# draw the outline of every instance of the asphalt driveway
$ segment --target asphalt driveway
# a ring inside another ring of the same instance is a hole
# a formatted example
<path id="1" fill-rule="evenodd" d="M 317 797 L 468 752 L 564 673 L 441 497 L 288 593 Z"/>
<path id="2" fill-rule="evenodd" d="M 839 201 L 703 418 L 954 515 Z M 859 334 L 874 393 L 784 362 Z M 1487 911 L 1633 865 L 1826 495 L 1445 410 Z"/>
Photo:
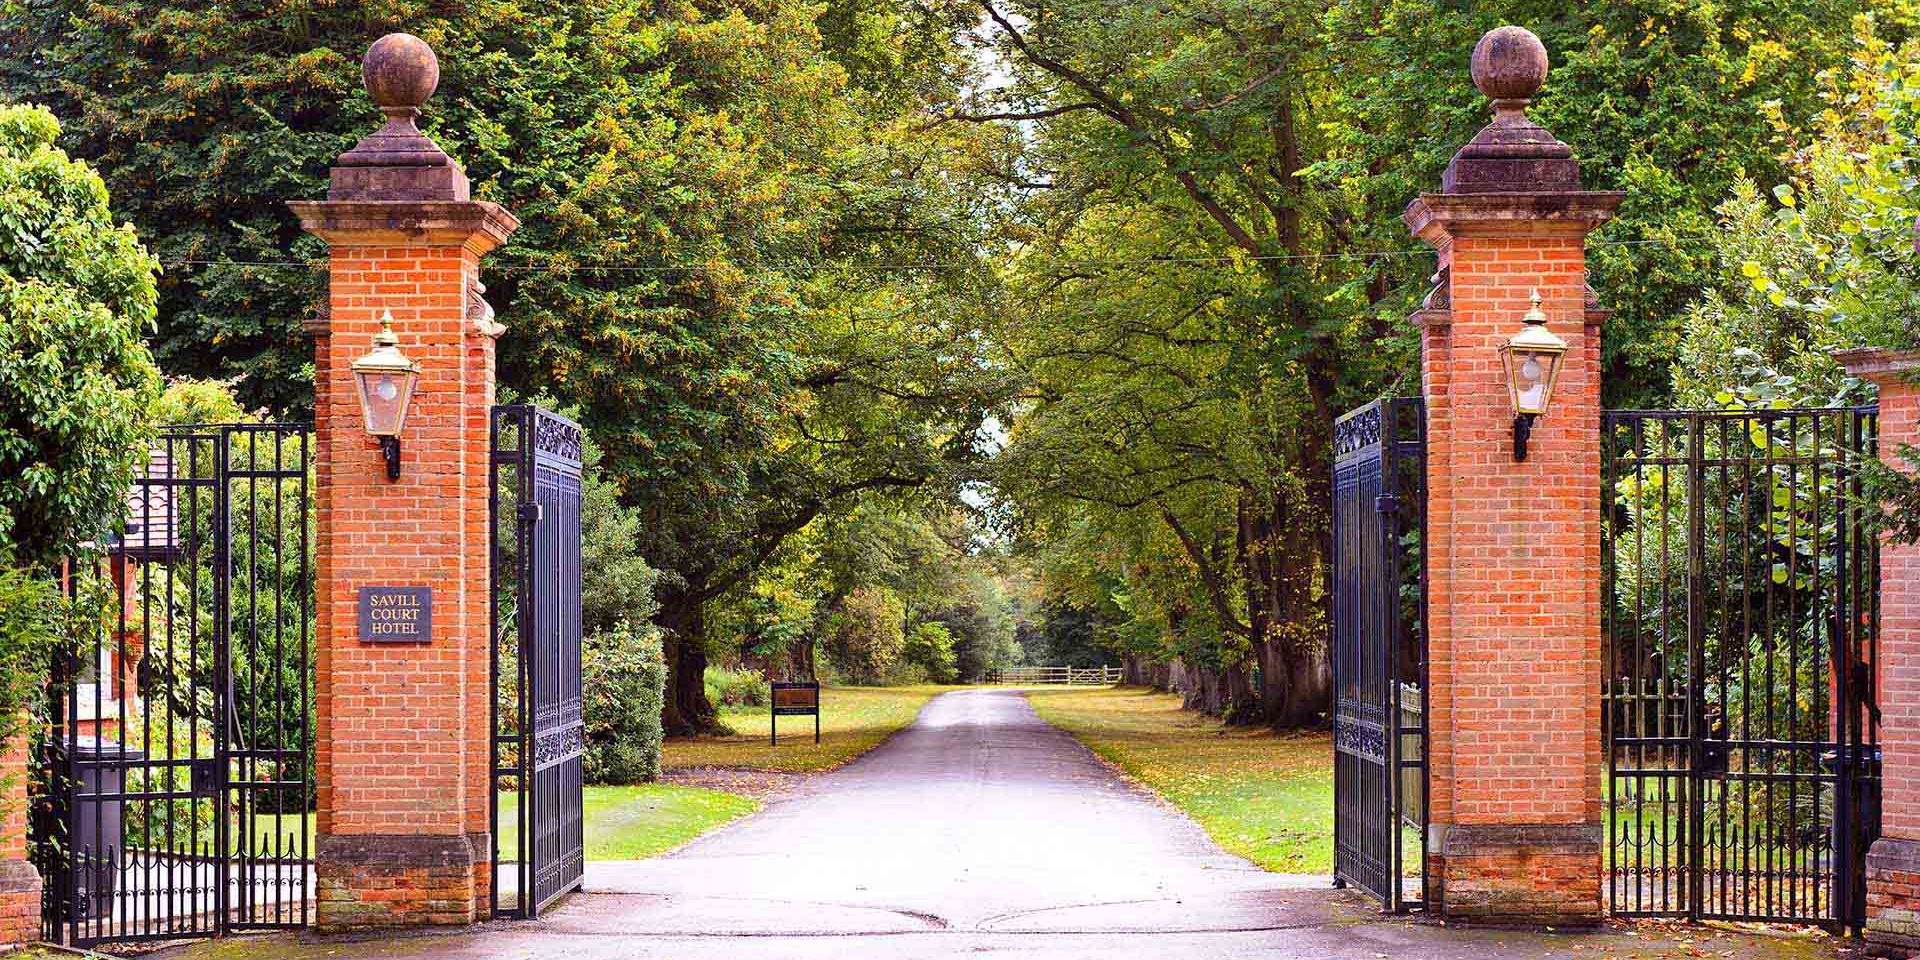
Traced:
<path id="1" fill-rule="evenodd" d="M 861 759 L 756 814 L 653 861 L 590 863 L 585 889 L 535 923 L 489 925 L 468 933 L 363 941 L 275 938 L 193 946 L 183 956 L 495 958 L 763 958 L 936 957 L 982 954 L 1054 958 L 1175 957 L 1415 958 L 1485 960 L 1512 957 L 1833 957 L 1837 946 L 1824 936 L 1760 934 L 1695 928 L 1621 928 L 1588 935 L 1454 930 L 1406 918 L 1383 918 L 1359 895 L 1331 889 L 1327 877 L 1270 874 L 1221 850 L 1192 821 L 1114 773 L 1068 735 L 1043 723 L 1017 691 L 968 689 L 936 697 L 912 726 Z"/>

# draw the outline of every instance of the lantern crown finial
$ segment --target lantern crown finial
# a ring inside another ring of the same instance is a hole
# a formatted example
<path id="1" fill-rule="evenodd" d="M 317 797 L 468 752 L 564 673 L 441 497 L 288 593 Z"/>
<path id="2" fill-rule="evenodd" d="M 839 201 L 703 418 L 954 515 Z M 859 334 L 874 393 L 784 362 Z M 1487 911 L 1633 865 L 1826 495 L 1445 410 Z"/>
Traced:
<path id="1" fill-rule="evenodd" d="M 393 318 L 390 310 L 384 310 L 380 321 L 382 329 L 374 336 L 373 343 L 375 347 L 398 347 L 398 339 L 393 327 Z M 1534 300 L 1537 306 L 1538 300 L 1537 293 Z"/>
<path id="2" fill-rule="evenodd" d="M 1523 322 L 1536 326 L 1544 326 L 1547 322 L 1547 318 L 1542 308 L 1542 298 L 1537 288 L 1530 292 L 1530 308 L 1523 317 Z"/>

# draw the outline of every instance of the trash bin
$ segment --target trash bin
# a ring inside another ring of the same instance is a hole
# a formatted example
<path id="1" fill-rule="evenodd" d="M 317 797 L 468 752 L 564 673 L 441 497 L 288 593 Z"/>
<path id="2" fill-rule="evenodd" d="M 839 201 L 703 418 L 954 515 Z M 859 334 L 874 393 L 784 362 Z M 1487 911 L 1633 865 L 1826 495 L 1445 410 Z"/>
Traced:
<path id="1" fill-rule="evenodd" d="M 139 749 L 125 748 L 118 742 L 91 737 L 77 737 L 68 759 L 70 782 L 74 784 L 74 832 L 70 839 L 73 853 L 73 917 L 79 919 L 111 917 L 119 870 L 125 856 L 123 826 L 125 803 L 126 772 L 129 763 L 144 761 L 147 755 Z"/>

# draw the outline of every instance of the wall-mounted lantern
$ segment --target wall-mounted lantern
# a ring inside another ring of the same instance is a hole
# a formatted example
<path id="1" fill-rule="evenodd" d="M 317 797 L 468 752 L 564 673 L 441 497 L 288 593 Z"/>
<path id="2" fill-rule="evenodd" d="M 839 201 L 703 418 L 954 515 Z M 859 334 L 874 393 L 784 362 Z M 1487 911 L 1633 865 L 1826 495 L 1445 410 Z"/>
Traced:
<path id="1" fill-rule="evenodd" d="M 1537 290 L 1532 292 L 1530 308 L 1523 318 L 1525 326 L 1500 348 L 1514 411 L 1514 459 L 1523 462 L 1527 454 L 1527 443 L 1534 420 L 1546 413 L 1567 346 L 1565 341 L 1546 328 L 1547 318 L 1541 308 L 1541 298 Z"/>
<path id="2" fill-rule="evenodd" d="M 374 337 L 374 349 L 351 365 L 354 376 L 368 433 L 379 440 L 386 465 L 388 480 L 396 480 L 400 475 L 400 447 L 399 440 L 418 373 L 418 366 L 398 349 L 398 338 L 393 331 L 391 312 L 383 313 L 381 331 Z"/>

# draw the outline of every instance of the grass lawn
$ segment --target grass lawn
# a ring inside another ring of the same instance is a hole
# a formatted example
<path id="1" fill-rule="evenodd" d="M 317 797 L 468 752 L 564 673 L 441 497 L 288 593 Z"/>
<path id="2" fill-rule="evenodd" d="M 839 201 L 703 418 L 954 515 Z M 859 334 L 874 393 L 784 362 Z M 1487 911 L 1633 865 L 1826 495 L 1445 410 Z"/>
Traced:
<path id="1" fill-rule="evenodd" d="M 1226 850 L 1246 857 L 1269 871 L 1295 873 L 1330 873 L 1332 869 L 1333 787 L 1331 739 L 1326 734 L 1278 735 L 1267 729 L 1223 729 L 1216 720 L 1180 710 L 1181 697 L 1135 687 L 1031 690 L 1027 697 L 1044 719 L 1063 729 L 1194 818 Z"/>
<path id="2" fill-rule="evenodd" d="M 629 786 L 589 786 L 584 789 L 585 855 L 588 860 L 642 860 L 678 846 L 698 835 L 758 809 L 759 801 L 729 793 L 673 784 L 644 784 Z M 501 856 L 511 858 L 517 849 L 517 795 L 501 794 Z"/>
<path id="3" fill-rule="evenodd" d="M 812 717 L 780 717 L 780 741 L 777 747 L 768 743 L 769 717 L 767 707 L 726 708 L 720 718 L 736 732 L 733 736 L 669 739 L 662 754 L 664 768 L 714 767 L 775 772 L 817 772 L 837 767 L 872 749 L 897 730 L 911 723 L 921 708 L 931 697 L 956 687 L 921 685 L 894 687 L 827 687 L 821 692 L 821 744 L 814 745 Z"/>

